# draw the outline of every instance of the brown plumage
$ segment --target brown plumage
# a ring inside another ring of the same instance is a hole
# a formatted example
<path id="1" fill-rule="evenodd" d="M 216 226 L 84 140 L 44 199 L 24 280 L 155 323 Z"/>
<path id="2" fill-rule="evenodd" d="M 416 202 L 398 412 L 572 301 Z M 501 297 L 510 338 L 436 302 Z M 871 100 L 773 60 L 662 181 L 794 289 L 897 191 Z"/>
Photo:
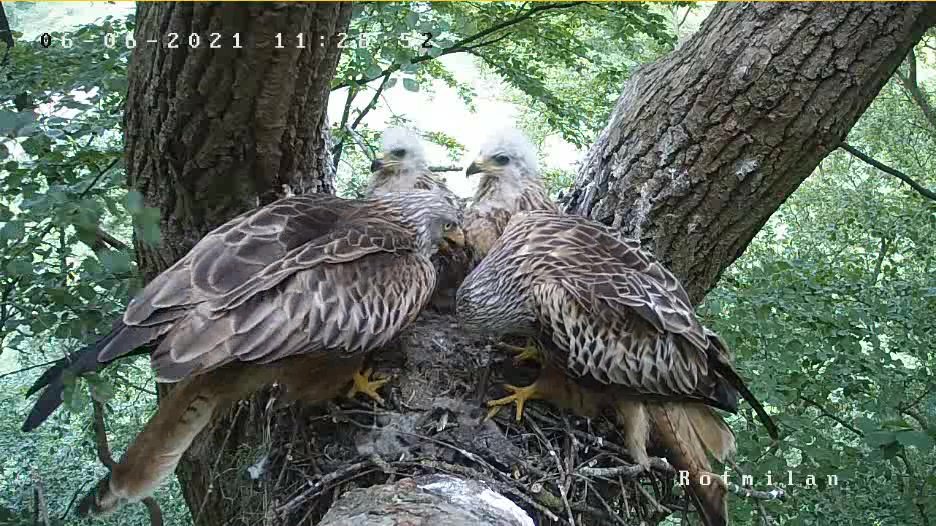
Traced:
<path id="1" fill-rule="evenodd" d="M 429 170 L 422 142 L 418 135 L 411 130 L 397 127 L 388 129 L 383 133 L 383 146 L 381 156 L 371 164 L 372 173 L 366 189 L 366 196 L 376 196 L 389 192 L 421 190 L 433 191 L 442 195 L 460 209 L 464 208 L 461 200 L 439 179 Z M 466 249 L 462 248 L 437 254 L 432 258 L 438 275 L 436 288 L 430 300 L 430 307 L 442 312 L 454 312 L 454 298 L 459 285 L 467 273 L 468 265 L 468 255 Z"/>
<path id="2" fill-rule="evenodd" d="M 699 476 L 711 471 L 708 454 L 722 461 L 734 451 L 734 437 L 721 418 L 709 406 L 736 413 L 739 396 L 749 401 L 773 437 L 778 436 L 775 425 L 732 367 L 730 353 L 720 338 L 700 324 L 679 281 L 634 240 L 624 239 L 606 226 L 583 218 L 542 211 L 516 214 L 490 252 L 465 280 L 457 295 L 458 320 L 466 327 L 489 335 L 524 334 L 537 338 L 545 356 L 544 372 L 532 386 L 511 389 L 515 395 L 491 403 L 497 405 L 543 397 L 590 416 L 608 406 L 615 411 L 635 462 L 648 465 L 648 443 L 663 448 L 676 468 L 688 472 L 693 496 L 709 526 L 727 524 L 726 489 L 716 476 L 711 486 L 699 485 Z M 562 378 L 570 378 L 582 391 L 570 403 L 568 382 Z"/>
<path id="3" fill-rule="evenodd" d="M 513 214 L 523 211 L 541 210 L 558 211 L 557 206 L 549 197 L 538 170 L 535 149 L 528 139 L 518 130 L 506 129 L 496 133 L 485 142 L 478 158 L 465 170 L 468 176 L 481 173 L 481 179 L 471 204 L 465 213 L 464 227 L 468 249 L 471 253 L 471 267 L 480 262 L 503 232 Z"/>
<path id="4" fill-rule="evenodd" d="M 246 397 L 261 387 L 278 381 L 292 397 L 318 402 L 335 396 L 353 378 L 355 389 L 376 397 L 376 383 L 357 373 L 367 353 L 384 345 L 417 316 L 435 286 L 436 272 L 429 258 L 441 247 L 463 244 L 459 211 L 443 198 L 431 191 L 385 195 L 372 200 L 346 200 L 326 195 L 292 196 L 235 218 L 205 236 L 186 256 L 150 282 L 130 304 L 109 335 L 44 374 L 29 393 L 46 387 L 23 426 L 26 431 L 36 427 L 60 405 L 65 376 L 94 371 L 142 346 L 152 345 L 151 364 L 160 382 L 179 382 L 109 476 L 81 502 L 80 513 L 100 516 L 128 500 L 137 500 L 151 493 L 172 471 L 189 444 L 220 407 Z"/>

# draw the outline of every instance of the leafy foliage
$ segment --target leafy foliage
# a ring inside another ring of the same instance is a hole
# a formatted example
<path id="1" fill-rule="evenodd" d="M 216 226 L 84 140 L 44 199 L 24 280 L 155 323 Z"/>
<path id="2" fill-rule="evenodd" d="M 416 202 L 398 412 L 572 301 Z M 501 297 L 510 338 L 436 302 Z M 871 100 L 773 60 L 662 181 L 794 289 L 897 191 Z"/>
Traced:
<path id="1" fill-rule="evenodd" d="M 936 328 L 936 290 L 932 278 L 936 257 L 930 236 L 936 226 L 936 206 L 898 181 L 841 151 L 824 160 L 817 172 L 778 211 L 705 301 L 705 315 L 735 349 L 754 389 L 772 404 L 787 435 L 780 446 L 764 456 L 769 444 L 752 417 L 734 428 L 742 432 L 741 453 L 748 471 L 761 474 L 771 471 L 784 480 L 791 469 L 797 484 L 787 489 L 793 500 L 769 509 L 786 524 L 826 524 L 829 515 L 846 524 L 927 524 L 925 517 L 936 511 L 936 450 L 934 371 L 936 352 L 931 340 Z M 890 82 L 849 135 L 850 143 L 884 162 L 913 174 L 933 174 L 934 136 L 915 105 L 905 97 L 898 83 Z M 820 487 L 806 488 L 803 480 L 807 474 L 815 475 Z M 931 176 L 920 179 L 925 186 L 936 187 L 936 179 Z M 838 486 L 824 486 L 831 475 L 838 476 Z M 756 521 L 756 512 L 742 509 L 740 514 Z"/>
<path id="2" fill-rule="evenodd" d="M 936 207 L 896 180 L 843 153 L 836 153 L 785 203 L 707 299 L 702 309 L 707 322 L 728 339 L 753 390 L 765 399 L 787 433 L 779 445 L 771 446 L 751 414 L 731 421 L 739 436 L 739 464 L 763 488 L 767 472 L 782 483 L 794 471 L 789 502 L 766 506 L 784 524 L 828 524 L 828 515 L 845 524 L 923 525 L 934 512 L 936 488 L 936 388 L 932 336 L 936 331 L 936 254 L 932 246 Z M 131 241 L 159 244 L 158 213 L 143 206 L 139 194 L 125 190 L 120 129 L 129 51 L 123 46 L 96 53 L 19 42 L 0 71 L 0 411 L 0 524 L 32 522 L 34 472 L 41 482 L 53 519 L 65 516 L 79 484 L 102 476 L 88 423 L 91 395 L 107 402 L 109 431 L 115 453 L 120 451 L 151 413 L 155 400 L 152 377 L 144 361 L 125 362 L 96 377 L 74 382 L 67 391 L 65 408 L 35 433 L 24 436 L 18 428 L 29 405 L 22 396 L 42 367 L 18 371 L 59 358 L 106 329 L 139 283 Z M 457 53 L 471 54 L 484 66 L 484 74 L 508 86 L 504 97 L 522 108 L 519 123 L 541 148 L 548 137 L 559 135 L 576 145 L 586 145 L 602 127 L 624 82 L 636 65 L 654 59 L 673 45 L 675 11 L 638 4 L 438 3 L 358 4 L 350 32 L 355 47 L 345 50 L 334 88 L 346 88 L 347 107 L 334 131 L 341 165 L 340 194 L 360 194 L 370 161 L 356 144 L 378 145 L 380 133 L 365 126 L 363 116 L 384 103 L 380 94 L 392 89 L 427 94 L 435 80 L 454 87 L 469 106 L 477 95 L 436 58 Z M 936 129 L 899 81 L 890 83 L 848 137 L 853 146 L 935 188 Z M 186 524 L 188 515 L 175 484 L 157 494 L 168 524 Z M 133 28 L 132 16 L 80 27 L 77 35 L 94 39 Z M 464 148 L 444 130 L 427 130 L 423 135 L 458 159 Z M 748 501 L 733 499 L 736 524 L 759 524 L 758 510 Z M 917 51 L 920 80 L 933 71 L 930 34 Z M 572 173 L 548 169 L 544 175 L 554 196 L 570 184 Z M 147 524 L 142 508 L 120 515 L 123 524 Z M 818 488 L 806 487 L 806 475 L 814 475 Z M 40 9 L 26 3 L 4 9 Z M 925 97 L 933 84 L 920 81 Z"/>

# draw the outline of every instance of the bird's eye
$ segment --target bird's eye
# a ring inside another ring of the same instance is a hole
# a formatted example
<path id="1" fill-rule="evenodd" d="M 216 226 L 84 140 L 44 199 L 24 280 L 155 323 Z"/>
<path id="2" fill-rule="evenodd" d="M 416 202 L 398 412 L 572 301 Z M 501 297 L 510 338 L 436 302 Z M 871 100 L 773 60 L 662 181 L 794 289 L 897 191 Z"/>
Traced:
<path id="1" fill-rule="evenodd" d="M 391 153 L 394 157 L 401 158 L 405 157 L 406 153 L 405 149 L 400 148 L 398 149 L 391 150 Z"/>
<path id="2" fill-rule="evenodd" d="M 454 227 L 455 226 L 451 223 L 444 223 L 442 227 L 444 231 L 449 231 L 453 229 Z"/>
<path id="3" fill-rule="evenodd" d="M 501 154 L 494 157 L 495 164 L 499 166 L 503 166 L 509 163 L 509 157 L 505 155 Z"/>

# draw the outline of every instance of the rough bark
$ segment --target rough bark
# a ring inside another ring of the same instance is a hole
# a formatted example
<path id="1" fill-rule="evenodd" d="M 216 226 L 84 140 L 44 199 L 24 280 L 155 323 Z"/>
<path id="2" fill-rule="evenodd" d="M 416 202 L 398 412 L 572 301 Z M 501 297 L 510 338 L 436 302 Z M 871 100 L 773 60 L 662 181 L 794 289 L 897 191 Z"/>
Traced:
<path id="1" fill-rule="evenodd" d="M 668 57 L 642 70 L 629 82 L 607 129 L 593 148 L 570 197 L 569 208 L 620 226 L 628 234 L 640 238 L 683 278 L 696 301 L 739 254 L 768 217 L 848 131 L 932 18 L 932 8 L 915 5 L 841 4 L 719 5 L 698 35 Z M 627 457 L 609 420 L 586 421 L 548 412 L 540 403 L 528 408 L 522 431 L 499 426 L 512 418 L 482 421 L 481 405 L 502 373 L 521 386 L 534 373 L 490 363 L 504 357 L 456 329 L 453 318 L 427 314 L 393 347 L 375 356 L 377 370 L 394 375 L 382 409 L 353 402 L 327 408 L 277 408 L 269 395 L 244 403 L 205 432 L 179 469 L 187 501 L 198 524 L 355 524 L 362 513 L 377 524 L 438 524 L 406 515 L 425 517 L 440 503 L 434 500 L 421 507 L 420 477 L 436 472 L 455 473 L 471 487 L 476 479 L 518 503 L 542 525 L 574 520 L 588 524 L 658 522 L 681 503 L 671 484 L 652 484 L 653 499 L 621 460 Z M 207 230 L 242 210 L 276 198 L 287 184 L 295 190 L 330 190 L 332 181 L 321 175 L 329 162 L 321 131 L 326 92 L 338 51 L 272 50 L 272 35 L 317 23 L 336 32 L 347 20 L 349 9 L 332 5 L 280 6 L 141 4 L 136 41 L 170 32 L 239 31 L 256 43 L 238 50 L 137 49 L 132 70 L 127 121 L 128 172 L 131 186 L 144 193 L 147 205 L 160 208 L 164 245 L 158 250 L 139 245 L 140 264 L 150 277 L 187 251 Z M 305 184 L 295 181 L 299 174 L 311 174 Z"/>
<path id="2" fill-rule="evenodd" d="M 128 99 L 125 117 L 126 161 L 129 187 L 143 193 L 145 205 L 159 209 L 162 242 L 159 248 L 136 242 L 138 261 L 146 280 L 151 278 L 187 252 L 208 231 L 241 212 L 275 200 L 286 193 L 333 192 L 334 174 L 327 155 L 325 113 L 329 88 L 339 55 L 337 34 L 348 27 L 350 4 L 239 4 L 143 3 L 138 6 L 135 37 L 137 44 L 130 69 Z M 238 500 L 223 492 L 217 481 L 237 463 L 238 445 L 255 445 L 262 437 L 265 422 L 258 419 L 255 409 L 266 402 L 259 396 L 237 410 L 238 418 L 227 415 L 205 433 L 178 469 L 187 503 L 200 524 L 233 524 L 243 516 L 255 520 L 258 510 L 250 508 L 251 500 Z M 305 32 L 307 49 L 298 49 L 293 36 Z M 198 35 L 201 43 L 196 49 L 188 43 L 191 35 Z M 281 49 L 275 49 L 277 32 L 286 38 Z M 235 33 L 239 35 L 241 49 L 236 48 Z M 213 40 L 221 47 L 210 49 Z"/>
<path id="3" fill-rule="evenodd" d="M 768 218 L 844 137 L 935 18 L 936 9 L 925 4 L 833 3 L 755 3 L 717 5 L 695 36 L 665 58 L 640 70 L 628 81 L 609 122 L 577 176 L 567 209 L 619 227 L 626 235 L 639 239 L 684 281 L 693 300 L 698 301 L 715 284 L 721 272 L 740 255 Z"/>

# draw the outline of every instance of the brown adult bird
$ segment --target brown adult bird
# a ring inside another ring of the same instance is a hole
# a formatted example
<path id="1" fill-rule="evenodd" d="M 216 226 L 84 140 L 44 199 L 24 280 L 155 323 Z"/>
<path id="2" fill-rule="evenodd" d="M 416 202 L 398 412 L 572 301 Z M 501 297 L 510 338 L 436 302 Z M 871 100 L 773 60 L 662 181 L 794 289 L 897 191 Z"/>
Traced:
<path id="1" fill-rule="evenodd" d="M 422 190 L 432 191 L 441 194 L 461 210 L 463 208 L 461 200 L 438 178 L 429 170 L 422 141 L 415 131 L 400 127 L 385 130 L 382 138 L 383 144 L 381 157 L 373 161 L 371 167 L 372 173 L 366 189 L 366 196 L 377 196 L 387 192 Z M 436 287 L 430 299 L 429 305 L 434 309 L 441 312 L 454 312 L 455 292 L 468 271 L 468 255 L 464 247 L 437 254 L 432 258 L 438 275 Z"/>
<path id="2" fill-rule="evenodd" d="M 495 407 L 515 403 L 519 420 L 525 400 L 543 398 L 586 416 L 595 416 L 606 407 L 612 408 L 623 430 L 626 444 L 635 462 L 648 467 L 648 444 L 663 449 L 672 464 L 688 476 L 690 492 L 708 526 L 727 524 L 726 487 L 719 477 L 712 475 L 708 454 L 723 462 L 735 450 L 734 436 L 719 415 L 708 406 L 737 413 L 740 396 L 749 402 L 774 439 L 778 434 L 775 425 L 732 366 L 730 354 L 722 339 L 701 325 L 680 282 L 635 241 L 621 238 L 614 230 L 584 218 L 542 211 L 516 214 L 484 260 L 467 277 L 457 294 L 457 315 L 462 326 L 488 335 L 523 334 L 536 338 L 545 356 L 543 372 L 533 384 L 523 388 L 507 386 L 515 394 L 488 404 Z M 703 475 L 712 477 L 707 486 Z"/>
<path id="3" fill-rule="evenodd" d="M 556 204 L 550 199 L 538 169 L 536 151 L 533 145 L 523 133 L 515 129 L 509 128 L 494 133 L 482 146 L 479 157 L 466 169 L 466 176 L 481 174 L 481 179 L 471 204 L 466 211 L 464 224 L 467 245 L 472 255 L 472 266 L 480 262 L 503 232 L 512 215 L 522 211 L 541 210 L 558 211 Z"/>
<path id="4" fill-rule="evenodd" d="M 416 318 L 432 292 L 437 275 L 430 259 L 437 250 L 463 243 L 459 211 L 434 192 L 393 193 L 369 200 L 347 200 L 327 195 L 292 196 L 234 218 L 205 236 L 179 261 L 151 281 L 131 303 L 108 335 L 44 373 L 28 393 L 45 388 L 22 428 L 28 431 L 42 423 L 61 403 L 65 377 L 95 371 L 142 346 L 152 345 L 151 363 L 159 382 L 178 382 L 114 468 L 81 503 L 78 513 L 96 516 L 113 511 L 123 503 L 141 499 L 154 491 L 170 474 L 195 437 L 221 408 L 275 382 L 283 386 L 290 398 L 314 402 L 333 398 L 352 380 L 352 396 L 357 390 L 379 400 L 376 388 L 383 383 L 358 372 L 367 354 L 385 344 Z"/>

